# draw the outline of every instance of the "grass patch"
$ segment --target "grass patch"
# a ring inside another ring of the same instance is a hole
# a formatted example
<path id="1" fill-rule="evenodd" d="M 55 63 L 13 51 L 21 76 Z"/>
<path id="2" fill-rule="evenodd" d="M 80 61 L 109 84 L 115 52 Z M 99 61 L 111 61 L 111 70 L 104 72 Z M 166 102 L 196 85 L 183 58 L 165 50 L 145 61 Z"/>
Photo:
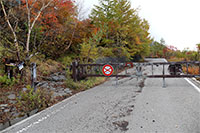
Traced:
<path id="1" fill-rule="evenodd" d="M 94 78 L 89 78 L 79 81 L 75 82 L 71 79 L 66 80 L 66 86 L 71 89 L 76 90 L 86 90 L 96 86 L 104 82 L 105 82 L 105 78 L 101 77 L 96 78 L 96 77 Z"/>
<path id="2" fill-rule="evenodd" d="M 68 69 L 66 72 L 67 81 L 66 79 L 66 86 L 71 89 L 78 91 L 79 90 L 86 90 L 96 86 L 106 81 L 106 78 L 102 77 L 93 77 L 87 78 L 83 80 L 75 82 L 73 80 L 71 77 L 71 73 Z"/>
<path id="3" fill-rule="evenodd" d="M 11 78 L 8 78 L 5 74 L 4 76 L 0 76 L 0 86 L 3 87 L 10 87 L 14 85 L 15 84 L 19 83 L 19 80 L 15 79 L 14 77 L 10 79 Z"/>
<path id="4" fill-rule="evenodd" d="M 62 71 L 64 67 L 65 66 L 60 63 L 54 60 L 49 59 L 45 60 L 47 59 L 41 59 L 39 60 L 35 57 L 36 58 L 32 58 L 30 62 L 35 62 L 37 65 L 37 70 L 39 75 L 42 76 L 48 76 L 53 73 L 60 71 Z"/>

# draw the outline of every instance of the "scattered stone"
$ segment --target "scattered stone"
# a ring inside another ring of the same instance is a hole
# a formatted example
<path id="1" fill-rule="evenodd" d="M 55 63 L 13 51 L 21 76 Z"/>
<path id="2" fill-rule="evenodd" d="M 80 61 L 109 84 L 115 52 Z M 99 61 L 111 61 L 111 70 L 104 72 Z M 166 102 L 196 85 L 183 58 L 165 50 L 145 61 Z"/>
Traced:
<path id="1" fill-rule="evenodd" d="M 41 86 L 45 84 L 47 82 L 40 82 L 36 85 L 40 87 Z"/>
<path id="2" fill-rule="evenodd" d="M 125 121 L 117 121 L 112 123 L 114 124 L 114 125 L 120 128 L 121 131 L 127 131 L 128 130 L 127 126 L 129 125 L 129 122 Z"/>
<path id="3" fill-rule="evenodd" d="M 19 117 L 20 115 L 20 113 L 14 112 L 13 115 L 13 117 Z"/>
<path id="4" fill-rule="evenodd" d="M 132 109 L 128 109 L 127 111 L 127 115 L 131 115 L 131 113 L 133 110 Z"/>
<path id="5" fill-rule="evenodd" d="M 58 76 L 54 76 L 52 77 L 52 81 L 53 81 L 57 82 L 66 80 L 66 77 L 64 75 L 60 75 Z"/>
<path id="6" fill-rule="evenodd" d="M 67 89 L 64 89 L 64 92 L 68 94 L 72 94 L 72 92 L 69 88 L 65 88 Z"/>
<path id="7" fill-rule="evenodd" d="M 7 107 L 9 105 L 7 104 L 2 104 L 1 103 L 0 108 L 3 107 Z"/>
<path id="8" fill-rule="evenodd" d="M 58 96 L 59 96 L 59 94 L 55 92 L 54 91 L 53 96 L 54 98 Z"/>
<path id="9" fill-rule="evenodd" d="M 66 80 L 66 76 L 65 75 L 61 75 L 59 77 L 61 81 L 62 79 L 62 81 Z"/>
<path id="10" fill-rule="evenodd" d="M 142 91 L 142 88 L 145 86 L 144 81 L 145 80 L 140 80 L 138 84 L 139 88 L 140 86 L 140 91 Z"/>
<path id="11" fill-rule="evenodd" d="M 27 92 L 27 88 L 26 88 L 21 89 L 25 92 L 26 90 Z"/>
<path id="12" fill-rule="evenodd" d="M 6 113 L 10 111 L 10 109 L 5 109 L 4 112 Z"/>
<path id="13" fill-rule="evenodd" d="M 7 108 L 8 106 L 8 104 L 1 104 L 0 107 L 1 110 L 3 110 Z"/>
<path id="14" fill-rule="evenodd" d="M 10 100 L 9 103 L 12 104 L 16 104 L 18 102 L 16 101 Z"/>
<path id="15" fill-rule="evenodd" d="M 16 99 L 16 95 L 15 94 L 11 94 L 8 96 L 9 97 L 7 98 L 11 100 Z"/>
<path id="16" fill-rule="evenodd" d="M 51 86 L 55 86 L 56 84 L 56 82 L 51 82 L 47 85 Z"/>
<path id="17" fill-rule="evenodd" d="M 132 98 L 135 98 L 137 96 L 132 96 Z"/>
<path id="18" fill-rule="evenodd" d="M 50 87 L 48 88 L 52 91 L 56 91 L 56 88 L 52 87 Z"/>
<path id="19" fill-rule="evenodd" d="M 66 83 L 63 82 L 56 82 L 56 85 L 62 85 Z"/>
<path id="20" fill-rule="evenodd" d="M 60 92 L 54 92 L 53 97 L 61 96 L 65 96 L 67 94 L 63 91 L 58 91 Z"/>
<path id="21" fill-rule="evenodd" d="M 34 109 L 36 110 L 32 110 L 29 114 L 31 116 L 37 113 L 38 111 L 38 109 Z"/>
<path id="22" fill-rule="evenodd" d="M 44 88 L 48 88 L 48 82 L 45 82 L 40 85 L 38 85 L 39 87 Z"/>
<path id="23" fill-rule="evenodd" d="M 155 120 L 151 121 L 154 122 L 155 122 Z"/>

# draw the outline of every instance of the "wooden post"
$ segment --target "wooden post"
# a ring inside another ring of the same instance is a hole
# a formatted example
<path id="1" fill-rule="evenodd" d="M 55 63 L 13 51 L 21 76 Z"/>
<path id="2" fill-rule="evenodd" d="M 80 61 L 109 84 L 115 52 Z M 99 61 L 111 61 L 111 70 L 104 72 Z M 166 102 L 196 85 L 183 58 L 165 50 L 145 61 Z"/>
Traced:
<path id="1" fill-rule="evenodd" d="M 7 66 L 6 70 L 7 68 L 7 76 L 10 80 L 12 78 L 12 74 L 11 67 L 9 66 Z"/>
<path id="2" fill-rule="evenodd" d="M 199 76 L 200 74 L 200 63 L 198 64 L 199 70 Z"/>
<path id="3" fill-rule="evenodd" d="M 77 72 L 78 64 L 78 63 L 79 62 L 75 61 L 73 62 L 72 63 L 72 74 L 74 82 L 77 82 L 77 76 L 78 72 L 77 74 L 78 70 Z"/>
<path id="4" fill-rule="evenodd" d="M 31 70 L 31 87 L 35 89 L 34 90 L 35 92 L 37 88 L 36 88 L 37 74 L 36 67 L 36 63 L 32 63 L 31 66 L 32 67 Z"/>

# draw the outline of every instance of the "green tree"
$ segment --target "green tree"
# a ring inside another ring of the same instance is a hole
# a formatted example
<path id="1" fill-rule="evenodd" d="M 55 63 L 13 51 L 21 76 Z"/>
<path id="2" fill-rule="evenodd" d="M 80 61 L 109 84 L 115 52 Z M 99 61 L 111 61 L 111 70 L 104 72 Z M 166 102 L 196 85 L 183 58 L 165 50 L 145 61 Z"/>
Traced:
<path id="1" fill-rule="evenodd" d="M 151 55 L 149 56 L 154 57 L 164 57 L 164 52 L 163 52 L 167 47 L 164 45 L 160 43 L 155 41 L 155 42 L 152 43 L 150 49 L 150 51 Z"/>
<path id="2" fill-rule="evenodd" d="M 148 45 L 150 42 L 149 34 L 148 29 L 149 31 L 149 25 L 147 21 L 146 20 L 142 20 L 138 15 L 136 10 L 132 8 L 131 9 L 131 5 L 130 1 L 126 0 L 99 0 L 99 6 L 95 6 L 95 8 L 93 9 L 90 17 L 94 25 L 98 28 L 100 28 L 100 25 L 105 25 L 104 32 L 101 42 L 99 45 L 105 48 L 112 48 L 110 49 L 115 50 L 117 49 L 124 53 L 117 53 L 117 55 L 127 55 L 128 57 L 132 57 L 137 54 L 143 54 L 148 53 Z"/>
<path id="3" fill-rule="evenodd" d="M 200 62 L 200 44 L 197 44 L 197 60 L 199 60 Z"/>

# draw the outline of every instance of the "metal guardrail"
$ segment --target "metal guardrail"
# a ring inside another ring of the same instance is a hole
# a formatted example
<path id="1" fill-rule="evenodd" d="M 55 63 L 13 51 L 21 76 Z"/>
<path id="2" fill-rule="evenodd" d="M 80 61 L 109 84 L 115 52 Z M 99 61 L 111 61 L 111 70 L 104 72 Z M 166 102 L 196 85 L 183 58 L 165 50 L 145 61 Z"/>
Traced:
<path id="1" fill-rule="evenodd" d="M 134 62 L 131 65 L 130 61 L 129 63 L 108 63 L 111 65 L 115 67 L 115 74 L 114 74 L 108 77 L 114 77 L 118 78 L 122 77 L 123 78 L 127 77 L 136 78 L 140 77 L 151 78 L 163 78 L 163 87 L 166 87 L 165 80 L 167 78 L 187 78 L 200 77 L 200 62 L 198 61 L 192 61 L 188 62 L 185 61 L 181 62 L 157 62 L 153 63 L 145 62 L 140 63 Z M 101 67 L 102 67 L 106 64 L 80 64 L 77 62 L 73 62 L 71 66 L 72 70 L 72 76 L 74 80 L 75 81 L 76 81 L 84 77 L 107 77 L 106 75 L 100 74 L 95 73 L 93 67 L 96 71 L 98 68 L 98 72 L 101 72 Z M 126 74 L 128 73 L 123 74 L 119 74 L 120 70 L 127 70 L 127 67 L 132 67 L 133 65 L 136 69 L 136 73 L 132 74 Z M 195 66 L 199 68 L 199 74 L 193 75 L 195 74 L 189 74 L 189 72 L 188 70 L 191 65 Z M 151 66 L 151 74 L 143 74 L 142 71 L 142 67 L 146 67 L 147 66 Z M 162 66 L 162 73 L 160 74 L 155 74 L 154 71 L 154 67 L 157 66 Z M 170 73 L 172 74 L 168 74 L 167 75 L 165 66 L 173 66 L 171 67 L 174 72 Z M 177 69 L 177 66 L 181 67 L 184 66 L 186 67 L 186 73 L 183 73 L 181 69 L 183 68 L 181 68 Z M 91 69 L 91 71 L 87 70 L 90 69 Z"/>

